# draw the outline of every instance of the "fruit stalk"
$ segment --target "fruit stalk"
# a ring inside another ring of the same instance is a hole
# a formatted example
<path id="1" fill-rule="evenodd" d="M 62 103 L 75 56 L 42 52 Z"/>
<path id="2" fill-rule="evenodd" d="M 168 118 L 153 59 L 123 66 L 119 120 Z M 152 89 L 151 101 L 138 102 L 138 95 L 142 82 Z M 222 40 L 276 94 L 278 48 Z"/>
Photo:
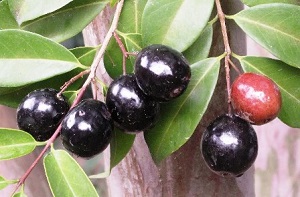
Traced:
<path id="1" fill-rule="evenodd" d="M 87 79 L 81 88 L 76 98 L 72 104 L 73 105 L 69 108 L 72 109 L 79 102 L 83 94 L 88 86 L 95 77 L 96 76 L 96 72 L 99 63 L 103 57 L 105 51 L 110 40 L 113 35 L 113 32 L 116 30 L 124 2 L 124 0 L 120 0 L 117 5 L 113 20 L 110 28 L 103 42 L 101 47 L 96 56 L 92 64 L 90 69 L 90 73 Z M 19 180 L 12 194 L 14 194 L 18 189 L 25 181 L 34 168 L 45 153 L 53 143 L 56 138 L 60 132 L 61 127 L 61 123 L 52 136 L 47 142 L 47 143 L 41 152 L 32 164 L 27 170 L 24 174 Z"/>
<path id="2" fill-rule="evenodd" d="M 225 50 L 226 55 L 224 60 L 226 76 L 227 93 L 228 107 L 228 113 L 231 114 L 231 109 L 230 105 L 231 101 L 231 93 L 230 74 L 230 69 L 229 65 L 231 53 L 232 53 L 227 32 L 227 29 L 225 19 L 225 15 L 222 9 L 222 7 L 220 1 L 221 0 L 215 0 L 216 5 L 217 9 L 218 17 L 220 22 L 222 34 Z"/>

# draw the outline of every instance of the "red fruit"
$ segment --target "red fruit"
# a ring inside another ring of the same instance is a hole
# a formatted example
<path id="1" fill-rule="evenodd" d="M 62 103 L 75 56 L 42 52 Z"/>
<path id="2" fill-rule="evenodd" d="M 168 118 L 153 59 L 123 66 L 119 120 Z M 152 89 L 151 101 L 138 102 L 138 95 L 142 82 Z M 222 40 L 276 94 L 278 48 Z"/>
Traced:
<path id="1" fill-rule="evenodd" d="M 232 105 L 234 110 L 237 115 L 253 124 L 259 125 L 264 124 L 276 118 L 280 110 L 282 101 L 281 98 L 281 94 L 279 89 L 275 82 L 265 76 L 253 73 L 244 73 L 237 78 L 233 83 L 231 89 L 231 99 Z"/>

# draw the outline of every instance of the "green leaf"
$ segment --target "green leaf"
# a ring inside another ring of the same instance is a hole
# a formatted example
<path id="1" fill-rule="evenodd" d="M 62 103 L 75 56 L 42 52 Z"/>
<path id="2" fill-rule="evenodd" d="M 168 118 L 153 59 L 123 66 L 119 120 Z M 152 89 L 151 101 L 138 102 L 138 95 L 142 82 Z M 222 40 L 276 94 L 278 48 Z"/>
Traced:
<path id="1" fill-rule="evenodd" d="M 118 25 L 118 30 L 117 32 L 126 48 L 127 52 L 136 52 L 140 51 L 142 46 L 141 33 L 141 23 L 142 13 L 146 4 L 147 0 L 125 0 L 123 8 L 120 17 Z M 123 61 L 123 55 L 121 51 L 119 46 L 115 40 L 116 39 L 112 39 L 109 44 L 105 53 L 104 58 L 105 67 L 110 77 L 115 78 L 121 75 L 123 71 L 122 65 Z M 135 58 L 130 55 L 130 61 L 126 58 L 126 69 L 127 73 L 133 72 L 133 67 Z"/>
<path id="2" fill-rule="evenodd" d="M 159 120 L 154 128 L 144 133 L 144 135 L 150 151 L 153 158 L 156 163 L 160 162 L 181 147 L 190 138 L 206 110 L 214 90 L 218 78 L 220 63 L 220 58 L 209 58 L 196 63 L 191 66 L 192 70 L 192 77 L 189 85 L 185 93 L 175 100 L 161 106 L 161 115 Z"/>
<path id="3" fill-rule="evenodd" d="M 115 39 L 111 39 L 107 48 L 106 49 L 104 56 L 104 62 L 105 68 L 110 77 L 114 79 L 120 76 L 123 72 L 122 63 L 123 65 L 123 55 L 121 50 Z M 132 62 L 128 59 L 126 59 L 126 69 L 128 73 L 133 70 L 133 66 Z M 122 41 L 124 41 L 123 38 Z"/>
<path id="4" fill-rule="evenodd" d="M 6 181 L 4 177 L 0 176 L 0 190 L 1 190 L 7 186 L 11 184 L 9 183 L 8 183 L 7 179 Z"/>
<path id="5" fill-rule="evenodd" d="M 23 156 L 32 152 L 38 144 L 30 134 L 26 132 L 20 130 L 5 128 L 0 128 L 0 160 L 6 160 L 16 158 Z"/>
<path id="6" fill-rule="evenodd" d="M 65 95 L 68 99 L 68 103 L 73 103 L 73 102 L 77 96 L 77 95 L 79 91 L 65 91 L 64 93 L 64 97 Z"/>
<path id="7" fill-rule="evenodd" d="M 126 0 L 124 3 L 124 5 L 120 17 L 118 25 L 118 30 L 124 33 L 130 33 L 141 34 L 141 24 L 142 16 L 147 0 Z"/>
<path id="8" fill-rule="evenodd" d="M 6 180 L 4 177 L 0 176 L 0 190 L 4 189 L 6 187 L 11 184 L 14 184 L 18 182 L 18 180 Z"/>
<path id="9" fill-rule="evenodd" d="M 118 3 L 118 0 L 110 0 L 110 6 L 113 7 Z"/>
<path id="10" fill-rule="evenodd" d="M 98 195 L 90 180 L 87 176 L 83 170 L 79 165 L 66 151 L 60 150 L 52 150 L 44 159 L 44 166 L 48 182 L 53 195 L 59 197 L 64 196 L 80 197 L 84 196 L 93 197 L 98 197 Z"/>
<path id="11" fill-rule="evenodd" d="M 142 21 L 142 38 L 145 47 L 152 44 L 162 44 L 167 45 L 181 52 L 187 49 L 197 38 L 206 25 L 210 17 L 213 8 L 214 2 L 213 0 L 175 0 L 171 1 L 167 0 L 148 0 L 143 14 Z"/>
<path id="12" fill-rule="evenodd" d="M 300 124 L 299 120 L 300 114 L 300 93 L 299 89 L 300 69 L 295 68 L 288 65 L 281 61 L 268 58 L 258 57 L 249 57 L 241 57 L 240 60 L 243 69 L 247 72 L 253 72 L 265 75 L 272 79 L 279 87 L 281 91 L 282 97 L 282 107 L 280 112 L 279 117 L 283 122 L 292 127 L 296 127 L 300 128 Z"/>
<path id="13" fill-rule="evenodd" d="M 0 66 L 1 70 L 0 75 L 0 87 L 16 87 L 36 82 L 50 78 L 54 76 L 69 72 L 77 67 L 83 67 L 78 61 L 75 56 L 62 46 L 54 42 L 39 35 L 24 31 L 18 30 L 4 30 L 0 32 Z"/>
<path id="14" fill-rule="evenodd" d="M 100 179 L 107 178 L 110 174 L 110 172 L 112 171 L 109 170 L 105 171 L 101 173 L 89 176 L 90 179 Z"/>
<path id="15" fill-rule="evenodd" d="M 288 64 L 292 66 L 300 68 L 300 35 L 299 31 L 300 27 L 300 6 L 291 5 L 287 4 L 265 4 L 256 6 L 242 11 L 232 17 L 239 26 L 253 39 L 277 57 Z"/>
<path id="16" fill-rule="evenodd" d="M 202 60 L 208 57 L 210 50 L 212 42 L 213 30 L 212 25 L 210 22 L 201 33 L 199 37 L 197 39 L 188 49 L 183 52 L 183 54 L 188 60 L 190 64 L 192 64 Z"/>
<path id="17" fill-rule="evenodd" d="M 137 53 L 142 50 L 142 46 L 141 35 L 139 34 L 125 34 L 120 32 L 120 35 L 124 40 L 126 47 L 127 51 L 133 53 Z M 126 67 L 127 72 L 133 72 L 133 67 L 135 60 L 135 56 L 129 56 L 129 58 L 131 62 L 131 64 L 127 66 Z"/>
<path id="18" fill-rule="evenodd" d="M 53 0 L 49 1 L 31 0 L 9 0 L 9 4 L 11 12 L 13 13 L 15 17 L 19 24 L 22 24 L 23 22 L 35 19 L 43 15 L 47 14 L 56 10 L 62 7 L 72 1 L 73 0 Z"/>
<path id="19" fill-rule="evenodd" d="M 14 17 L 11 12 L 10 13 L 9 6 L 7 0 L 4 0 L 0 2 L 0 30 L 3 29 L 15 29 L 19 28 L 19 27 Z"/>
<path id="20" fill-rule="evenodd" d="M 14 108 L 18 108 L 17 107 L 22 99 L 30 92 L 37 89 L 46 88 L 53 88 L 59 90 L 62 85 L 80 72 L 82 71 L 81 69 L 77 68 L 70 72 L 59 75 L 46 80 L 40 81 L 29 85 L 25 85 L 20 87 L 15 87 L 11 88 L 9 87 L 1 88 L 0 86 L 0 104 Z M 82 85 L 86 79 L 86 75 L 85 77 L 79 79 L 68 87 L 67 91 L 75 91 L 79 89 Z M 74 96 L 72 95 L 66 94 L 68 100 L 72 100 L 71 96 Z"/>
<path id="21" fill-rule="evenodd" d="M 60 9 L 56 11 L 43 16 L 35 20 L 29 21 L 22 24 L 21 29 L 37 33 L 58 42 L 61 42 L 67 39 L 72 37 L 77 34 L 95 18 L 103 9 L 109 1 L 107 0 L 73 0 L 73 1 Z"/>
<path id="22" fill-rule="evenodd" d="M 91 66 L 92 63 L 95 57 L 97 50 L 97 48 L 95 47 L 77 47 L 69 50 L 74 54 L 81 64 L 87 66 Z"/>
<path id="23" fill-rule="evenodd" d="M 15 197 L 27 197 L 27 195 L 23 192 L 19 192 L 17 193 L 16 193 L 12 196 Z"/>
<path id="24" fill-rule="evenodd" d="M 110 144 L 110 154 L 111 152 L 110 159 L 110 167 L 111 169 L 117 165 L 127 154 L 131 148 L 133 144 L 135 137 L 135 135 L 129 134 L 124 133 L 118 129 L 115 128 L 113 134 L 112 140 Z"/>
<path id="25" fill-rule="evenodd" d="M 253 6 L 261 4 L 277 3 L 284 3 L 291 4 L 300 5 L 300 1 L 298 0 L 241 0 L 242 2 L 248 6 Z"/>

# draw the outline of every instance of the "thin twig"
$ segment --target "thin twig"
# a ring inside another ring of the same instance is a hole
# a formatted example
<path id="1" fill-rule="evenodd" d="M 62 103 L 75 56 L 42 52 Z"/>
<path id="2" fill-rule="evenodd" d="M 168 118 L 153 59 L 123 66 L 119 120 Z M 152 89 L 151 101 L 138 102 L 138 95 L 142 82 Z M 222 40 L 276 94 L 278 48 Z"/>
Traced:
<path id="1" fill-rule="evenodd" d="M 231 59 L 228 59 L 228 61 L 231 67 L 240 75 L 242 74 L 242 73 L 237 66 L 233 63 Z"/>
<path id="2" fill-rule="evenodd" d="M 62 85 L 60 92 L 56 95 L 59 97 L 70 85 L 80 78 L 89 73 L 90 73 L 90 69 L 86 69 L 88 70 L 85 70 L 81 72 L 75 76 L 70 79 L 69 81 L 65 82 L 63 86 Z"/>
<path id="3" fill-rule="evenodd" d="M 122 63 L 123 75 L 127 74 L 126 73 L 126 58 L 128 58 L 128 53 L 125 47 L 120 38 L 116 32 L 113 32 L 113 35 L 115 39 L 118 44 L 119 48 L 121 49 L 122 55 Z"/>
<path id="4" fill-rule="evenodd" d="M 94 60 L 91 66 L 91 71 L 87 79 L 80 90 L 78 94 L 71 107 L 72 109 L 79 102 L 86 89 L 90 83 L 92 79 L 96 76 L 96 71 L 105 51 L 114 31 L 116 30 L 120 14 L 121 14 L 122 9 L 124 2 L 124 0 L 120 0 L 116 7 L 116 9 L 112 23 L 110 28 L 103 42 L 101 47 Z M 13 192 L 13 194 L 17 191 L 19 187 L 23 184 L 29 175 L 51 145 L 57 137 L 59 135 L 61 128 L 61 123 L 48 141 L 44 148 L 32 164 L 27 170 L 24 175 L 20 178 Z"/>
<path id="5" fill-rule="evenodd" d="M 227 93 L 228 105 L 228 113 L 231 114 L 231 109 L 230 105 L 231 101 L 231 92 L 230 73 L 230 69 L 229 64 L 231 53 L 232 53 L 229 42 L 227 31 L 225 19 L 225 15 L 222 9 L 222 7 L 220 1 L 221 0 L 215 0 L 218 15 L 221 27 L 221 28 L 223 39 L 226 55 L 224 60 L 226 76 Z"/>

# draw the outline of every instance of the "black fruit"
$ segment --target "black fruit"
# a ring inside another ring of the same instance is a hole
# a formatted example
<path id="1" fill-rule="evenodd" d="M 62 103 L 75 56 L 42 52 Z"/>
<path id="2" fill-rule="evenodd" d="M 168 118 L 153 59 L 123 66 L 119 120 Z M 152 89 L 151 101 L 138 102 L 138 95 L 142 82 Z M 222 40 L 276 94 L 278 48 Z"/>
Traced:
<path id="1" fill-rule="evenodd" d="M 61 120 L 68 111 L 69 110 L 69 106 L 64 96 L 56 96 L 59 92 L 54 89 L 39 89 L 41 90 L 36 90 L 30 93 L 22 100 L 17 109 L 17 123 L 19 128 L 29 133 L 38 141 L 43 141 L 47 140 L 52 136 Z"/>
<path id="2" fill-rule="evenodd" d="M 148 97 L 142 92 L 138 86 L 134 75 L 124 75 L 112 82 L 108 89 L 106 99 L 106 103 L 114 121 L 116 122 L 116 125 L 127 132 L 137 132 L 145 130 L 151 127 L 155 122 L 159 113 L 159 104 Z"/>
<path id="3" fill-rule="evenodd" d="M 257 156 L 258 148 L 257 136 L 253 128 L 249 123 L 242 119 L 236 116 L 227 114 L 219 117 L 212 122 L 207 128 L 204 132 L 202 137 L 201 144 L 202 154 L 205 161 L 210 169 L 214 172 L 222 176 L 230 175 L 233 176 L 238 176 L 242 175 L 245 171 L 249 169 L 254 162 Z"/>
<path id="4" fill-rule="evenodd" d="M 168 101 L 177 97 L 181 95 L 186 89 L 190 80 L 191 76 L 191 72 L 190 67 L 187 61 L 182 54 L 175 50 L 169 47 L 162 45 L 155 44 L 147 47 L 142 50 L 137 56 L 135 64 L 135 73 L 138 85 L 143 91 L 146 95 L 150 96 L 159 101 Z"/>
<path id="5" fill-rule="evenodd" d="M 73 153 L 78 156 L 88 158 L 93 156 L 103 151 L 107 147 L 110 142 L 112 136 L 113 126 L 113 122 L 106 106 L 103 102 L 97 100 L 91 99 L 87 99 L 82 101 L 76 106 L 72 109 L 69 112 L 62 121 L 61 134 L 62 143 L 67 150 Z"/>

